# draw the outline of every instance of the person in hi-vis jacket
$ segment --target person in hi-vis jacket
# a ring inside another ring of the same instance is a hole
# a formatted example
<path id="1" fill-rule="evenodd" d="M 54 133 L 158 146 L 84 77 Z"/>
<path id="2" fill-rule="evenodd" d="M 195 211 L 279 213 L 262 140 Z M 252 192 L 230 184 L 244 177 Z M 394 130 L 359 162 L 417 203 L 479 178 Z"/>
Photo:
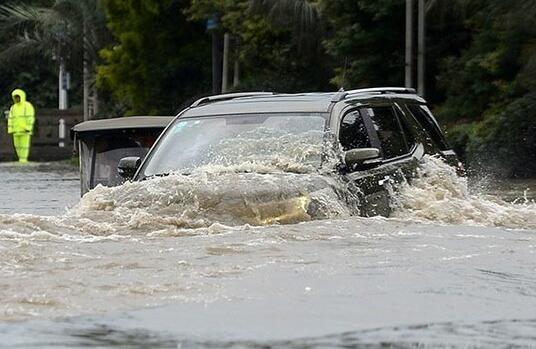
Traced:
<path id="1" fill-rule="evenodd" d="M 35 121 L 35 111 L 33 105 L 26 100 L 26 93 L 20 89 L 16 89 L 12 92 L 12 96 L 14 103 L 10 109 L 8 119 L 8 133 L 13 135 L 13 143 L 20 163 L 27 162 L 30 152 L 31 138 Z"/>

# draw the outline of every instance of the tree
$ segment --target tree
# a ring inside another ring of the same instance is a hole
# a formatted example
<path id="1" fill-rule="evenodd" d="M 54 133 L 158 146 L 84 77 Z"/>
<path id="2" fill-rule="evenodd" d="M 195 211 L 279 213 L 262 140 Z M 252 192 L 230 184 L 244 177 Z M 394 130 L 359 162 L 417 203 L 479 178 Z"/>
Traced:
<path id="1" fill-rule="evenodd" d="M 172 115 L 187 101 L 209 90 L 210 62 L 210 44 L 202 25 L 188 22 L 183 12 L 189 2 L 185 0 L 104 0 L 103 4 L 109 20 L 109 27 L 118 43 L 103 50 L 101 54 L 105 62 L 98 69 L 98 79 L 100 86 L 112 92 L 118 102 L 124 105 L 127 114 L 155 114 Z"/>
<path id="2" fill-rule="evenodd" d="M 444 120 L 457 124 L 450 133 L 450 137 L 456 147 L 465 153 L 470 164 L 474 167 L 487 169 L 504 176 L 520 176 L 535 175 L 536 168 L 527 165 L 536 162 L 536 144 L 532 135 L 536 127 L 533 110 L 536 110 L 536 100 L 534 96 L 536 92 L 535 76 L 536 59 L 535 0 L 517 0 L 507 4 L 501 1 L 468 0 L 463 4 L 471 8 L 464 23 L 470 34 L 470 39 L 457 55 L 445 57 L 442 62 L 438 82 L 445 93 L 446 99 L 437 110 Z"/>
<path id="3" fill-rule="evenodd" d="M 58 61 L 61 66 L 67 61 L 79 62 L 83 72 L 83 94 L 84 118 L 88 119 L 98 111 L 98 98 L 95 83 L 95 66 L 97 61 L 99 49 L 103 46 L 108 38 L 105 23 L 105 19 L 98 0 L 55 0 L 53 1 L 41 1 L 36 3 L 19 3 L 0 6 L 0 21 L 3 25 L 3 30 L 11 33 L 15 31 L 19 34 L 0 55 L 0 60 L 15 60 L 24 55 L 37 54 L 43 54 Z"/>
<path id="4" fill-rule="evenodd" d="M 302 0 L 249 0 L 249 7 L 252 13 L 266 17 L 273 23 L 279 26 L 287 28 L 291 28 L 294 41 L 299 45 L 307 47 L 321 42 L 324 28 L 324 24 L 319 7 L 318 1 Z"/>
<path id="5" fill-rule="evenodd" d="M 337 62 L 336 74 L 331 81 L 338 86 L 347 88 L 355 88 L 386 85 L 401 86 L 404 81 L 404 15 L 405 9 L 403 0 L 343 0 L 339 1 L 321 0 L 319 5 L 321 11 L 326 19 L 331 35 L 325 39 L 325 45 L 328 53 Z"/>
<path id="6" fill-rule="evenodd" d="M 224 0 L 193 0 L 187 12 L 193 21 L 203 21 L 215 14 L 220 18 L 220 31 L 229 33 L 235 38 L 235 42 L 238 47 L 235 59 L 239 60 L 242 74 L 239 86 L 234 90 L 267 90 L 279 92 L 294 92 L 332 89 L 329 80 L 332 66 L 323 49 L 320 35 L 314 35 L 315 31 L 300 30 L 300 24 L 294 20 L 292 8 L 278 1 Z M 309 9 L 307 0 L 300 0 L 293 3 L 298 5 L 298 11 Z M 281 15 L 288 10 L 292 10 L 286 15 Z M 300 23 L 306 23 L 305 17 Z"/>
<path id="7" fill-rule="evenodd" d="M 0 59 L 0 91 L 2 91 L 0 98 L 0 113 L 8 109 L 13 102 L 11 98 L 10 92 L 17 88 L 25 89 L 30 97 L 32 102 L 38 107 L 50 105 L 56 102 L 57 98 L 56 93 L 55 86 L 57 82 L 56 70 L 50 65 L 48 60 L 44 60 L 45 65 L 40 57 L 27 57 L 24 59 Z M 4 30 L 0 30 L 0 47 L 6 47 L 13 41 L 13 33 Z M 33 0 L 30 4 L 38 5 L 38 0 Z"/>

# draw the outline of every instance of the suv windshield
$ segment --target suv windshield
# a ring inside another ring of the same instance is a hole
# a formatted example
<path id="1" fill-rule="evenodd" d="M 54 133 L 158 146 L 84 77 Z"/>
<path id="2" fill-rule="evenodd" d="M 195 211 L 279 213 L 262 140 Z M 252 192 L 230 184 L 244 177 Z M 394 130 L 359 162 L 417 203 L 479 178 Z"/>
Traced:
<path id="1" fill-rule="evenodd" d="M 198 167 L 212 165 L 232 166 L 246 163 L 267 166 L 290 171 L 294 168 L 306 166 L 312 168 L 320 168 L 326 122 L 326 116 L 322 114 L 283 113 L 285 114 L 252 114 L 178 119 L 166 132 L 148 159 L 142 171 L 144 176 L 149 176 L 174 172 L 187 173 Z"/>

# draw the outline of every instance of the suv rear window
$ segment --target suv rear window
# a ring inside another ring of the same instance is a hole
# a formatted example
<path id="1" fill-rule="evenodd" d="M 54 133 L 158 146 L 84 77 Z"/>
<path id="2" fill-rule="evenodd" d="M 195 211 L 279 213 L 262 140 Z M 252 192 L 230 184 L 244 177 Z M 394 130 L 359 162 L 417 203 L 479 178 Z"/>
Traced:
<path id="1" fill-rule="evenodd" d="M 434 144 L 441 150 L 447 150 L 450 148 L 437 122 L 429 109 L 426 105 L 408 104 L 407 107 L 411 113 L 419 123 L 426 131 L 431 138 Z"/>
<path id="2" fill-rule="evenodd" d="M 404 135 L 397 117 L 394 110 L 391 106 L 370 107 L 368 110 L 381 143 L 383 157 L 386 159 L 397 157 L 406 154 L 408 150 L 405 140 Z"/>

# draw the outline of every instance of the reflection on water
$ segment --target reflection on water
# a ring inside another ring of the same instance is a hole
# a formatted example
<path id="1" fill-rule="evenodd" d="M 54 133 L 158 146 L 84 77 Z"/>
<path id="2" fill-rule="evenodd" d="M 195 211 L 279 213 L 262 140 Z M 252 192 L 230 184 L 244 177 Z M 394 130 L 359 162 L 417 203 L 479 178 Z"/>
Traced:
<path id="1" fill-rule="evenodd" d="M 86 196 L 78 206 L 66 213 L 63 208 L 77 201 L 79 188 L 72 168 L 55 165 L 19 168 L 15 165 L 1 164 L 2 190 L 14 198 L 2 202 L 0 220 L 0 347 L 242 348 L 481 347 L 529 347 L 536 342 L 534 312 L 536 305 L 536 211 L 532 203 L 507 204 L 495 197 L 484 198 L 468 190 L 437 163 L 431 160 L 423 169 L 423 178 L 402 189 L 396 218 L 352 218 L 342 203 L 338 181 L 314 175 L 282 174 L 241 174 L 217 171 L 187 176 L 172 176 L 112 189 L 100 188 Z M 504 193 L 509 200 L 515 184 L 508 189 L 486 190 L 490 196 Z M 263 219 L 286 216 L 293 224 L 281 225 Z M 33 200 L 19 193 L 20 187 L 32 195 Z M 521 182 L 521 186 L 534 187 L 533 182 Z M 313 201 L 316 211 L 308 209 Z"/>

